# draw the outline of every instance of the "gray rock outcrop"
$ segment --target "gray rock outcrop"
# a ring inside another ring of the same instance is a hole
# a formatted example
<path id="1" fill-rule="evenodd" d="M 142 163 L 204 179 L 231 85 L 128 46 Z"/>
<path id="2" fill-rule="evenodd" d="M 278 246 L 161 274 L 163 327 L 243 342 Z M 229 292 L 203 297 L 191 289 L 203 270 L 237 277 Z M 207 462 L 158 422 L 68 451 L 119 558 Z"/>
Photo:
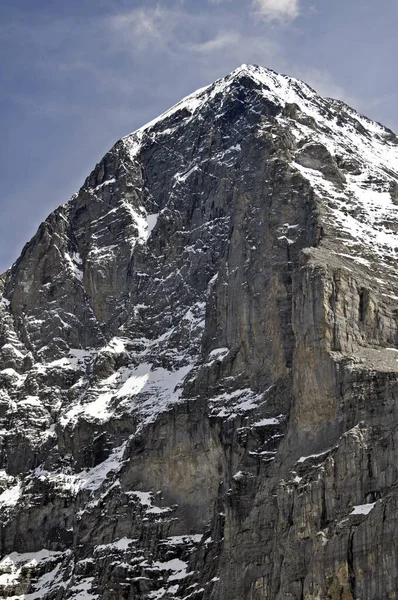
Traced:
<path id="1" fill-rule="evenodd" d="M 48 217 L 11 269 L 0 278 L 0 597 L 12 599 L 141 600 L 396 600 L 398 587 L 398 276 L 396 271 L 398 242 L 398 138 L 388 129 L 363 117 L 340 101 L 322 98 L 302 82 L 259 67 L 246 66 L 185 99 L 155 121 L 119 141 L 95 168 L 78 193 Z"/>

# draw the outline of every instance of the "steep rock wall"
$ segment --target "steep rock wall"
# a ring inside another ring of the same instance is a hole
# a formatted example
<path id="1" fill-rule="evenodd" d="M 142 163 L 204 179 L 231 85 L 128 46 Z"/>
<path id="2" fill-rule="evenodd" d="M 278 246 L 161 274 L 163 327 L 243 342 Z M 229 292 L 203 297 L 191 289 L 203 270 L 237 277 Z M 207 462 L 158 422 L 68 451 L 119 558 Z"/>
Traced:
<path id="1" fill-rule="evenodd" d="M 396 251 L 398 246 L 395 188 L 398 180 L 398 141 L 394 134 L 337 101 L 321 98 L 302 82 L 256 67 L 246 66 L 182 101 L 156 121 L 118 142 L 97 166 L 76 195 L 47 219 L 14 266 L 1 278 L 0 327 L 0 595 L 6 598 L 85 599 L 125 599 L 365 600 L 396 599 L 398 570 L 396 565 L 397 313 Z"/>

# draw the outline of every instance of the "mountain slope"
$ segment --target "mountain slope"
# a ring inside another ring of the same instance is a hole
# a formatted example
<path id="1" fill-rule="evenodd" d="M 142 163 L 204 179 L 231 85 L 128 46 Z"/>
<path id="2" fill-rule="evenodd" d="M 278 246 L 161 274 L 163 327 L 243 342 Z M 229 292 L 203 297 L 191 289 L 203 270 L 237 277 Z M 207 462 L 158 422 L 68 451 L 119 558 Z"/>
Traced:
<path id="1" fill-rule="evenodd" d="M 397 588 L 396 541 L 397 330 L 398 140 L 394 134 L 338 101 L 319 97 L 307 84 L 262 68 L 245 65 L 228 76 L 186 98 L 155 121 L 119 141 L 89 175 L 79 193 L 49 217 L 1 281 L 0 328 L 0 478 L 1 532 L 0 593 L 7 598 L 86 598 L 337 599 L 393 599 Z"/>

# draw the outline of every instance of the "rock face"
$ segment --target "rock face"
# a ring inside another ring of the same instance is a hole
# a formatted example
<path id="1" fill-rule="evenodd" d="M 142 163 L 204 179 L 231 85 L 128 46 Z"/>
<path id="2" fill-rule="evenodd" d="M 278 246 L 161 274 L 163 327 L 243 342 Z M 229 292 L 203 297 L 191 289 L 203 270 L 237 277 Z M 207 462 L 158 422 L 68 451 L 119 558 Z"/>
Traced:
<path id="1" fill-rule="evenodd" d="M 306 84 L 259 67 L 245 66 L 185 99 L 155 121 L 118 142 L 92 172 L 77 195 L 51 215 L 25 247 L 17 263 L 0 278 L 0 597 L 13 599 L 196 600 L 398 600 L 398 277 L 396 269 L 398 242 L 398 139 L 392 132 L 362 116 L 339 101 L 321 98 Z"/>

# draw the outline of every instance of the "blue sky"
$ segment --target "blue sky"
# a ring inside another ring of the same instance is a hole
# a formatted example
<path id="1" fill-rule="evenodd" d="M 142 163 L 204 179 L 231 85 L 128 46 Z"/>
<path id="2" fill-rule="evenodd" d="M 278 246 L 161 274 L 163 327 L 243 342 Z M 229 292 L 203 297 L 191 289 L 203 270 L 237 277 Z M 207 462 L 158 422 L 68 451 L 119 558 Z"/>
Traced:
<path id="1" fill-rule="evenodd" d="M 189 93 L 228 73 L 243 63 L 260 64 L 305 80 L 322 94 L 342 99 L 365 114 L 398 131 L 397 99 L 398 93 L 398 76 L 396 67 L 398 0 L 261 0 L 163 0 L 158 1 L 112 0 L 0 0 L 0 51 L 2 139 L 0 163 L 2 185 L 0 231 L 0 273 L 10 266 L 43 219 L 58 205 L 65 202 L 80 186 L 93 167 L 116 140 L 144 124 Z"/>

